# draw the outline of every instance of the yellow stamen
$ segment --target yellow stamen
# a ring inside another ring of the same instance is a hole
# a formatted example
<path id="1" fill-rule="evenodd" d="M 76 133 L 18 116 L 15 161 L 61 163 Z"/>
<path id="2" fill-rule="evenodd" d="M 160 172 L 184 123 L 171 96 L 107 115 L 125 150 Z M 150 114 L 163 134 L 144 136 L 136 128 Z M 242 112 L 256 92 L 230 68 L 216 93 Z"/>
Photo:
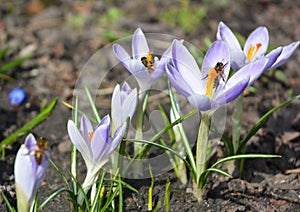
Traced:
<path id="1" fill-rule="evenodd" d="M 214 85 L 215 84 L 215 80 L 218 76 L 218 74 L 215 69 L 211 68 L 208 72 L 208 77 L 206 87 L 206 96 L 209 96 L 207 97 L 212 98 Z"/>
<path id="2" fill-rule="evenodd" d="M 89 136 L 91 142 L 93 137 L 94 132 L 89 132 L 89 134 L 88 132 Z"/>
<path id="3" fill-rule="evenodd" d="M 152 51 L 149 51 L 149 52 L 147 56 L 147 62 L 152 63 Z"/>
<path id="4" fill-rule="evenodd" d="M 262 45 L 261 43 L 257 43 L 255 47 L 251 44 L 250 43 L 250 47 L 247 54 L 247 59 L 250 63 L 251 62 L 254 56 L 255 56 L 259 49 Z"/>

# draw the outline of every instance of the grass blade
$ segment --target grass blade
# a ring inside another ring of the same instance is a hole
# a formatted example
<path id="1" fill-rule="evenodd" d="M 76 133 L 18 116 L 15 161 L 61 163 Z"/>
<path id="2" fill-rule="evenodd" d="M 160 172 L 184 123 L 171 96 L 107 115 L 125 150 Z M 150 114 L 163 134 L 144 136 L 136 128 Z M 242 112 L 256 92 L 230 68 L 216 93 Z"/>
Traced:
<path id="1" fill-rule="evenodd" d="M 266 124 L 273 112 L 274 112 L 288 104 L 293 101 L 300 98 L 300 95 L 297 96 L 292 98 L 291 98 L 274 107 L 270 110 L 258 120 L 258 121 L 250 130 L 241 142 L 239 147 L 237 153 L 241 153 L 244 148 L 251 137 L 265 124 Z"/>
<path id="2" fill-rule="evenodd" d="M 16 212 L 16 211 L 11 205 L 9 201 L 5 195 L 3 191 L 2 193 L 2 197 L 5 202 L 6 205 L 9 212 Z"/>
<path id="3" fill-rule="evenodd" d="M 170 187 L 171 183 L 170 182 L 170 178 L 168 178 L 167 181 L 165 191 L 164 203 L 166 210 L 166 212 L 170 212 Z"/>
<path id="4" fill-rule="evenodd" d="M 14 60 L 1 66 L 0 67 L 0 73 L 2 73 L 14 68 L 20 65 L 25 61 L 29 59 L 32 56 L 30 55 L 22 57 L 21 57 Z"/>
<path id="5" fill-rule="evenodd" d="M 97 108 L 96 107 L 96 106 L 93 99 L 92 98 L 91 94 L 87 87 L 85 86 L 84 88 L 89 101 L 92 108 L 92 109 L 97 121 L 97 123 L 100 123 L 101 122 L 101 118 Z"/>
<path id="6" fill-rule="evenodd" d="M 23 127 L 17 130 L 13 133 L 3 140 L 1 141 L 0 146 L 0 151 L 2 151 L 4 145 L 9 145 L 13 143 L 21 136 L 29 132 L 35 127 L 45 120 L 47 118 L 48 118 L 51 113 L 54 109 L 57 103 L 58 99 L 59 98 L 55 98 L 52 102 L 35 117 L 24 125 Z"/>

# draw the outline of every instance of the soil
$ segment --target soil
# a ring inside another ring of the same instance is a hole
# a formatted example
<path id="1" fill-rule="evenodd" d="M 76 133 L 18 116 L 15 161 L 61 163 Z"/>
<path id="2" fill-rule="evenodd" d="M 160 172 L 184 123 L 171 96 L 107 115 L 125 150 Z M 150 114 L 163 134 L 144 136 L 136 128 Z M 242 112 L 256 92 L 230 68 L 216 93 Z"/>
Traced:
<path id="1" fill-rule="evenodd" d="M 115 37 L 121 38 L 130 34 L 139 26 L 146 32 L 170 34 L 188 41 L 201 49 L 205 48 L 205 37 L 214 40 L 219 21 L 223 21 L 234 31 L 246 36 L 255 28 L 262 25 L 268 28 L 270 35 L 270 44 L 277 46 L 285 45 L 300 39 L 300 2 L 289 0 L 221 1 L 189 1 L 191 8 L 205 8 L 206 16 L 191 30 L 187 31 L 178 25 L 172 26 L 162 19 L 163 15 L 169 8 L 180 7 L 180 1 L 150 1 L 146 3 L 134 1 L 123 3 L 119 1 L 58 1 L 13 0 L 0 4 L 0 49 L 10 46 L 9 52 L 2 64 L 22 54 L 30 53 L 34 56 L 19 67 L 5 73 L 17 80 L 13 82 L 0 79 L 0 141 L 38 114 L 44 101 L 48 103 L 57 96 L 60 101 L 51 116 L 31 132 L 38 136 L 45 136 L 50 142 L 51 158 L 66 174 L 70 167 L 70 158 L 71 144 L 65 127 L 68 119 L 72 119 L 72 112 L 60 103 L 64 101 L 72 103 L 73 91 L 77 79 L 84 65 L 93 54 Z M 299 101 L 295 101 L 284 108 L 274 113 L 268 123 L 249 142 L 247 151 L 253 153 L 280 154 L 282 159 L 260 159 L 246 160 L 243 179 L 229 179 L 213 173 L 208 179 L 204 203 L 200 207 L 191 192 L 192 188 L 191 181 L 184 187 L 171 171 L 156 177 L 153 195 L 154 204 L 163 203 L 166 181 L 170 177 L 171 185 L 171 211 L 300 211 L 300 128 Z M 244 117 L 242 135 L 268 110 L 288 98 L 291 94 L 296 95 L 300 93 L 300 53 L 298 49 L 293 56 L 281 69 L 286 74 L 287 80 L 282 81 L 272 74 L 266 74 L 253 85 L 259 92 L 246 95 L 244 99 Z M 0 160 L 0 192 L 4 192 L 13 206 L 16 206 L 13 170 L 14 159 L 17 151 L 24 140 L 25 136 L 6 149 L 5 160 Z M 151 183 L 149 179 L 139 180 L 125 180 L 138 190 L 138 194 L 124 190 L 125 201 L 124 206 L 125 211 L 147 211 L 148 190 Z M 63 181 L 52 166 L 48 168 L 44 184 L 39 190 L 40 202 L 56 189 L 64 187 Z M 7 96 L 10 90 L 17 86 L 22 86 L 31 97 L 17 109 L 10 106 Z M 41 211 L 69 211 L 69 204 L 65 196 L 59 195 Z M 112 90 L 116 82 L 127 77 L 127 72 L 117 76 L 111 76 L 103 83 Z M 85 177 L 85 165 L 79 155 L 78 170 L 79 182 Z M 109 109 L 110 101 L 107 95 L 102 97 L 101 113 L 105 114 Z M 223 146 L 219 145 L 212 161 L 224 156 Z M 118 18 L 107 15 L 112 8 L 117 8 L 119 12 Z M 0 196 L 0 212 L 8 209 Z M 165 210 L 163 205 L 158 211 Z"/>

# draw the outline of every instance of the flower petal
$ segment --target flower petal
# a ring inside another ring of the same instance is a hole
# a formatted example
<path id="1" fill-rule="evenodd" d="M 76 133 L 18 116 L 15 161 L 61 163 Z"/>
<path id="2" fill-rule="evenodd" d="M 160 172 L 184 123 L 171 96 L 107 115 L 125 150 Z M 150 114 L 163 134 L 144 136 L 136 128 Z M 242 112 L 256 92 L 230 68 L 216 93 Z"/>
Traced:
<path id="1" fill-rule="evenodd" d="M 134 33 L 132 41 L 132 48 L 133 58 L 139 60 L 143 57 L 148 55 L 147 54 L 149 53 L 149 49 L 147 41 L 144 34 L 140 28 L 137 28 L 135 32 Z"/>
<path id="2" fill-rule="evenodd" d="M 136 87 L 127 97 L 123 103 L 122 108 L 121 120 L 122 120 L 116 128 L 118 128 L 126 122 L 127 118 L 128 117 L 132 118 L 135 112 L 137 105 L 138 101 L 138 97 L 137 90 Z"/>
<path id="3" fill-rule="evenodd" d="M 67 130 L 71 141 L 78 151 L 82 154 L 83 158 L 92 160 L 91 159 L 92 157 L 91 147 L 90 149 L 90 144 L 87 143 L 84 139 L 72 120 L 69 120 L 67 124 Z"/>
<path id="4" fill-rule="evenodd" d="M 120 86 L 121 85 L 117 84 L 114 90 L 112 95 L 111 106 L 111 113 L 112 121 L 114 125 L 115 129 L 116 128 L 121 125 L 122 119 L 120 115 L 121 111 L 122 113 L 120 90 Z"/>
<path id="5" fill-rule="evenodd" d="M 230 55 L 231 57 L 231 66 L 234 71 L 237 71 L 246 64 L 246 57 L 243 51 L 236 49 L 231 49 Z"/>
<path id="6" fill-rule="evenodd" d="M 276 68 L 284 64 L 292 55 L 298 47 L 300 43 L 299 41 L 295 42 L 294 42 L 286 46 L 284 46 L 280 55 L 277 59 L 275 63 L 273 64 L 271 68 Z"/>
<path id="7" fill-rule="evenodd" d="M 89 119 L 84 115 L 82 115 L 80 125 L 80 131 L 82 136 L 86 143 L 89 143 L 90 141 L 90 133 L 92 133 L 94 131 L 91 123 Z"/>
<path id="8" fill-rule="evenodd" d="M 264 72 L 265 68 L 268 63 L 268 59 L 266 58 L 262 58 L 258 60 L 257 60 L 254 62 L 248 64 L 235 73 L 228 81 L 226 84 L 227 89 L 228 88 L 231 87 L 238 82 L 243 80 L 245 77 L 249 76 L 250 78 L 248 84 L 248 85 L 252 85 L 262 74 Z"/>
<path id="9" fill-rule="evenodd" d="M 244 54 L 247 56 L 249 52 L 251 46 L 256 49 L 257 45 L 261 44 L 261 46 L 257 48 L 257 52 L 254 48 L 252 58 L 250 62 L 255 60 L 256 59 L 264 56 L 267 50 L 269 43 L 269 36 L 268 31 L 266 27 L 258 27 L 250 34 L 246 41 L 244 48 Z"/>
<path id="10" fill-rule="evenodd" d="M 273 50 L 268 54 L 266 56 L 267 59 L 268 57 L 269 61 L 265 68 L 265 71 L 270 69 L 277 60 L 277 59 L 280 55 L 283 49 L 282 47 L 279 47 Z"/>
<path id="11" fill-rule="evenodd" d="M 199 110 L 202 111 L 206 111 L 211 109 L 212 107 L 211 99 L 205 95 L 200 94 L 196 93 L 193 94 L 187 98 L 190 103 L 194 108 Z"/>
<path id="12" fill-rule="evenodd" d="M 26 138 L 24 143 L 26 147 L 29 151 L 30 152 L 34 151 L 37 147 L 36 146 L 37 141 L 36 140 L 34 136 L 32 136 L 34 135 L 30 133 Z"/>
<path id="13" fill-rule="evenodd" d="M 122 85 L 121 87 L 121 91 L 126 91 L 124 92 L 129 93 L 133 90 L 132 89 L 129 84 L 125 81 Z"/>
<path id="14" fill-rule="evenodd" d="M 168 78 L 170 81 L 173 87 L 181 94 L 186 97 L 190 96 L 193 92 L 189 85 L 185 82 L 183 78 L 178 71 L 169 64 L 168 64 L 166 68 L 166 73 L 167 71 Z"/>
<path id="15" fill-rule="evenodd" d="M 220 95 L 219 94 L 215 101 L 217 104 L 222 105 L 232 101 L 238 97 L 245 89 L 248 85 L 248 84 L 250 77 L 248 76 L 234 84 L 233 83 L 228 86 L 227 87 L 227 83 L 225 87 L 225 88 Z"/>
<path id="16" fill-rule="evenodd" d="M 130 65 L 131 59 L 129 55 L 125 50 L 123 47 L 118 44 L 114 44 L 113 46 L 113 50 L 115 54 L 118 59 L 127 70 L 131 73 L 132 73 L 131 68 L 130 70 Z"/>
<path id="17" fill-rule="evenodd" d="M 181 77 L 189 86 L 194 92 L 199 91 L 199 85 L 201 80 L 200 71 L 198 66 L 194 58 L 185 46 L 180 41 L 176 40 L 174 40 L 172 44 L 172 54 L 173 62 L 175 67 L 179 72 Z"/>
<path id="18" fill-rule="evenodd" d="M 108 145 L 109 133 L 107 136 L 107 126 L 103 125 L 100 125 L 95 131 L 91 142 L 92 156 L 92 160 L 95 164 L 99 162 L 98 161 L 102 160 L 105 153 L 106 152 L 109 150 L 109 143 Z"/>
<path id="19" fill-rule="evenodd" d="M 223 62 L 224 66 L 226 63 L 226 67 L 225 65 L 223 72 L 225 80 L 226 80 L 229 74 L 230 68 L 230 51 L 228 45 L 223 41 L 215 41 L 208 50 L 203 60 L 201 72 L 203 78 L 207 77 L 208 71 L 210 69 L 215 67 L 218 62 Z"/>
<path id="20" fill-rule="evenodd" d="M 33 170 L 31 157 L 34 155 L 30 155 L 30 152 L 26 145 L 22 145 L 18 152 L 17 153 L 15 161 L 14 168 L 15 181 L 18 185 L 17 196 L 19 196 L 18 194 L 24 192 L 22 193 L 26 195 L 28 201 L 30 201 L 33 199 L 34 185 L 36 178 L 35 179 L 35 174 Z M 18 191 L 19 189 L 22 191 Z"/>
<path id="21" fill-rule="evenodd" d="M 106 155 L 109 156 L 119 145 L 123 138 L 124 137 L 127 126 L 127 123 L 124 123 L 122 126 L 115 131 L 114 136 L 111 141 L 110 144 L 109 150 Z"/>
<path id="22" fill-rule="evenodd" d="M 226 42 L 232 51 L 232 49 L 235 49 L 240 50 L 241 53 L 242 51 L 242 50 L 239 42 L 232 31 L 231 31 L 229 27 L 222 22 L 220 22 L 218 26 L 217 37 L 216 35 L 217 40 L 222 40 Z"/>

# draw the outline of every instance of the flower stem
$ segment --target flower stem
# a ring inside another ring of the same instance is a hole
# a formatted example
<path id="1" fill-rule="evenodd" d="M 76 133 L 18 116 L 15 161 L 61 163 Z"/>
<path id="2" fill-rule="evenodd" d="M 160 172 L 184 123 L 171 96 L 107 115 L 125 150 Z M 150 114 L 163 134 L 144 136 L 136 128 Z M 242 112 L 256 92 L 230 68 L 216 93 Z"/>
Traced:
<path id="1" fill-rule="evenodd" d="M 232 137 L 233 151 L 233 155 L 239 154 L 237 152 L 237 151 L 239 147 L 240 139 L 241 126 L 243 117 L 243 97 L 241 94 L 235 101 L 235 106 L 233 111 L 232 120 Z"/>
<path id="2" fill-rule="evenodd" d="M 144 112 L 145 111 L 148 101 L 149 92 L 148 90 L 144 96 L 144 93 L 140 93 L 139 96 L 136 112 L 136 132 L 135 139 L 138 140 L 142 140 L 143 138 L 143 130 Z M 141 175 L 142 171 L 142 165 L 141 161 L 137 160 L 135 164 L 135 169 L 134 176 L 137 177 Z M 143 146 L 143 144 L 141 143 L 135 142 L 134 145 L 134 151 L 135 155 L 139 153 Z"/>
<path id="3" fill-rule="evenodd" d="M 209 113 L 203 113 L 199 128 L 196 150 L 196 178 L 197 180 L 194 185 L 194 194 L 200 204 L 202 202 L 203 188 L 199 188 L 199 180 L 201 175 L 206 169 L 207 156 L 208 142 L 210 126 L 211 119 L 210 118 Z"/>
<path id="4" fill-rule="evenodd" d="M 72 180 L 73 191 L 76 196 L 77 193 L 77 184 L 75 180 L 76 178 L 77 180 L 77 151 L 76 147 L 72 144 L 71 157 L 71 173 L 73 177 Z M 76 96 L 75 101 L 74 119 L 75 125 L 78 126 L 78 96 Z"/>

